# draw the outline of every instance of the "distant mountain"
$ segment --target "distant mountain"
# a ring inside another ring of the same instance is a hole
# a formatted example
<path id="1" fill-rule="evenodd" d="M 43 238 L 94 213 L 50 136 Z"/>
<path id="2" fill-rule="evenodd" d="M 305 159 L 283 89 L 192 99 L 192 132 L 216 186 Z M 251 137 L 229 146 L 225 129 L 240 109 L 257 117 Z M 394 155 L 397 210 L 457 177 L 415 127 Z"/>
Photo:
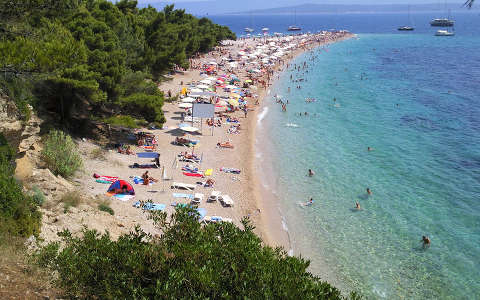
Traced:
<path id="1" fill-rule="evenodd" d="M 409 4 L 385 4 L 373 5 L 353 4 L 349 5 L 333 4 L 302 4 L 302 5 L 254 10 L 238 12 L 234 14 L 292 14 L 295 10 L 297 14 L 333 13 L 383 13 L 406 12 L 409 8 Z M 445 11 L 445 4 L 432 3 L 430 4 L 422 4 L 410 5 L 411 12 L 420 12 Z M 455 3 L 447 3 L 446 7 L 452 11 L 460 11 L 467 12 L 468 10 L 461 5 L 465 2 L 463 0 Z"/>
<path id="2" fill-rule="evenodd" d="M 278 0 L 274 1 L 243 0 L 240 2 L 236 2 L 221 0 L 187 1 L 178 2 L 162 0 L 146 0 L 139 3 L 139 6 L 145 6 L 150 5 L 158 9 L 163 9 L 164 5 L 175 4 L 176 8 L 184 9 L 189 13 L 199 16 L 217 15 L 226 14 L 291 14 L 296 10 L 298 14 L 333 13 L 382 13 L 405 12 L 409 9 L 407 4 L 391 4 L 369 5 L 356 4 L 348 5 L 326 4 L 307 4 L 293 5 L 291 4 L 301 3 L 301 0 Z M 442 3 L 433 3 L 431 4 L 423 4 L 411 5 L 411 12 L 445 11 L 445 5 Z M 454 2 L 447 4 L 447 8 L 456 11 L 468 12 L 469 10 L 462 6 L 465 0 L 449 0 Z M 480 5 L 473 6 L 472 10 L 478 13 Z"/>

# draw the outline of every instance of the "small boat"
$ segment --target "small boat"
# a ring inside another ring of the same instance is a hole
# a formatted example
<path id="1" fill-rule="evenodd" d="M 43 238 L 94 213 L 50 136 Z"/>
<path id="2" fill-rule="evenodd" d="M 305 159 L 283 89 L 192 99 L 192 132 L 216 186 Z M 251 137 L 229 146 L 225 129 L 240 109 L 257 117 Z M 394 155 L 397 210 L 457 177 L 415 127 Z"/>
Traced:
<path id="1" fill-rule="evenodd" d="M 244 28 L 244 31 L 248 33 L 254 32 L 254 29 L 247 27 L 248 28 Z"/>
<path id="2" fill-rule="evenodd" d="M 301 28 L 297 26 L 293 25 L 291 26 L 289 26 L 287 30 L 290 31 L 301 31 Z"/>
<path id="3" fill-rule="evenodd" d="M 403 27 L 399 27 L 398 30 L 399 31 L 413 31 L 414 29 L 413 27 L 407 26 L 401 26 Z"/>
<path id="4" fill-rule="evenodd" d="M 438 30 L 435 34 L 435 36 L 454 36 L 455 34 L 454 32 L 446 30 Z"/>
<path id="5" fill-rule="evenodd" d="M 450 27 L 454 26 L 455 21 L 447 18 L 443 18 L 441 19 L 433 19 L 430 23 L 431 26 L 440 27 Z"/>
<path id="6" fill-rule="evenodd" d="M 269 31 L 269 28 L 266 27 L 261 29 L 263 30 L 261 31 L 265 32 Z"/>

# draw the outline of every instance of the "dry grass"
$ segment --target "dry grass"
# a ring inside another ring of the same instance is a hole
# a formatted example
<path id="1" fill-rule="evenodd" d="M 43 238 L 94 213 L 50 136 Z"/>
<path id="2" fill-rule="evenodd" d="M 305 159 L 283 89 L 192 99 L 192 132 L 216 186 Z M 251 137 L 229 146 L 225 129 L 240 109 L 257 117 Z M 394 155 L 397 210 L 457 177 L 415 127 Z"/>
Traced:
<path id="1" fill-rule="evenodd" d="M 96 147 L 90 151 L 89 157 L 94 160 L 106 160 L 106 157 L 107 151 L 99 147 Z"/>
<path id="2" fill-rule="evenodd" d="M 20 238 L 0 236 L 0 299 L 55 299 L 61 297 L 61 291 L 53 287 L 51 283 L 52 278 L 50 274 L 29 262 L 27 252 L 23 244 L 25 240 Z"/>
<path id="3" fill-rule="evenodd" d="M 78 191 L 71 191 L 66 193 L 65 193 L 60 200 L 64 205 L 64 213 L 66 213 L 69 211 L 70 207 L 76 207 L 81 203 L 83 202 L 83 199 Z"/>

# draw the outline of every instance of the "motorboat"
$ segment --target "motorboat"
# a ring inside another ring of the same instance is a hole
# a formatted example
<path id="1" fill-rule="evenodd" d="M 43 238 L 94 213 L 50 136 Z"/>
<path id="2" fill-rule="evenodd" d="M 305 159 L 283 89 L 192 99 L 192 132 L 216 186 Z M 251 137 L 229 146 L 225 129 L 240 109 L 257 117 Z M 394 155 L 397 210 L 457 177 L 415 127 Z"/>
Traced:
<path id="1" fill-rule="evenodd" d="M 401 26 L 403 27 L 399 27 L 398 30 L 399 31 L 413 31 L 414 29 L 413 27 L 407 26 Z"/>
<path id="2" fill-rule="evenodd" d="M 248 33 L 254 32 L 254 29 L 247 27 L 243 29 L 245 30 L 244 31 Z"/>
<path id="3" fill-rule="evenodd" d="M 301 31 L 301 28 L 297 26 L 293 25 L 288 27 L 288 31 Z"/>
<path id="4" fill-rule="evenodd" d="M 435 34 L 435 36 L 454 36 L 455 34 L 456 33 L 451 31 L 445 30 L 438 30 Z"/>

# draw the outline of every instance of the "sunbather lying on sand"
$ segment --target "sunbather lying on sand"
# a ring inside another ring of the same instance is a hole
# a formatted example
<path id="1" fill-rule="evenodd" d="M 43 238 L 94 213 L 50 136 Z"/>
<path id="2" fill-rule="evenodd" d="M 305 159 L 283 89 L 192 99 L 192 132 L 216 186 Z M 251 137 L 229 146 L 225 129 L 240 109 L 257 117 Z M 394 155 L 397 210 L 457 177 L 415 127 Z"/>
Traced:
<path id="1" fill-rule="evenodd" d="M 207 180 L 205 184 L 205 187 L 213 187 L 215 183 L 216 182 L 212 179 L 211 178 L 207 179 Z"/>
<path id="2" fill-rule="evenodd" d="M 224 148 L 234 148 L 234 147 L 228 140 L 227 142 L 219 143 L 217 143 L 217 147 Z"/>
<path id="3" fill-rule="evenodd" d="M 129 155 L 135 155 L 135 152 L 131 150 L 131 147 L 129 146 L 125 149 L 122 148 L 122 146 L 117 147 L 118 153 Z"/>

